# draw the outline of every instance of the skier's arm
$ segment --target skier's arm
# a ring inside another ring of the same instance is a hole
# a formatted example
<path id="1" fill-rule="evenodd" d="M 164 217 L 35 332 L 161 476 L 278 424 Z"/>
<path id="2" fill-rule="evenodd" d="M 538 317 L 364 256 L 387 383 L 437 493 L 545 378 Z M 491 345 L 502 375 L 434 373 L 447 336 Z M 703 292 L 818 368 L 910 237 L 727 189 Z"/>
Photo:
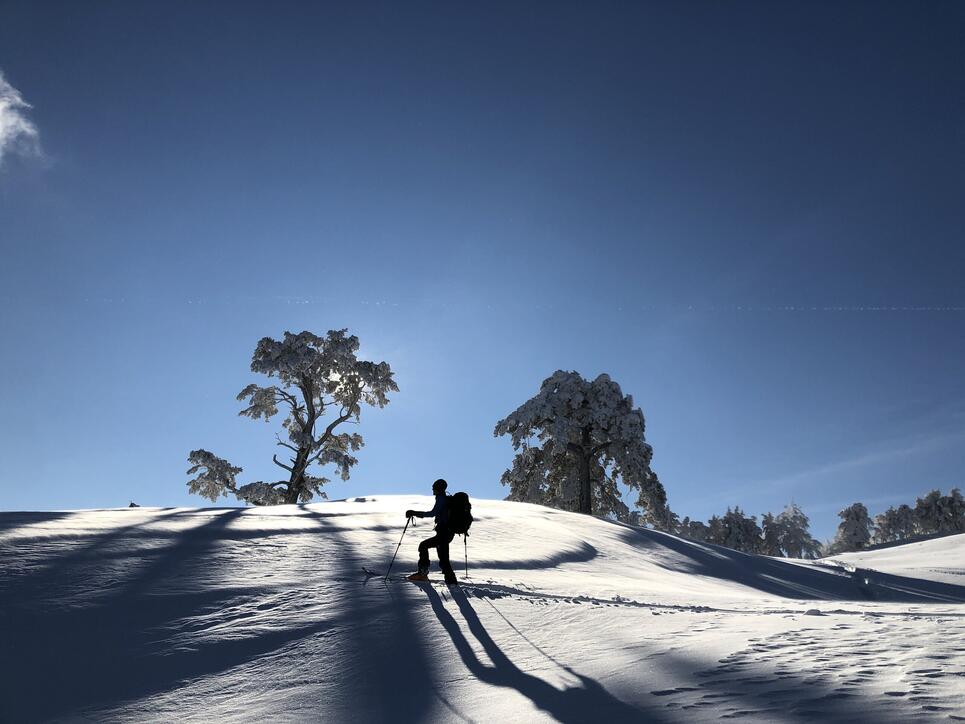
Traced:
<path id="1" fill-rule="evenodd" d="M 436 516 L 441 511 L 443 504 L 441 500 L 437 499 L 433 508 L 429 511 L 406 510 L 406 517 L 416 517 L 423 518 Z"/>

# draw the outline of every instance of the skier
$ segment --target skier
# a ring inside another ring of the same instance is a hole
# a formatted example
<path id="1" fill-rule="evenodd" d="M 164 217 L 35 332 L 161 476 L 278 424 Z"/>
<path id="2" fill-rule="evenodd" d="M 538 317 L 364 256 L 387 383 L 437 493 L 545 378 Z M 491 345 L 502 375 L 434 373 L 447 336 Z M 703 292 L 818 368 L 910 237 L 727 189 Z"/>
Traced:
<path id="1" fill-rule="evenodd" d="M 423 511 L 407 510 L 405 514 L 407 518 L 417 517 L 421 518 L 433 516 L 435 520 L 435 535 L 421 542 L 418 547 L 419 555 L 418 572 L 411 575 L 407 579 L 414 581 L 427 581 L 430 564 L 428 548 L 436 547 L 440 567 L 444 575 L 444 579 L 447 584 L 457 584 L 457 580 L 451 565 L 449 557 L 449 545 L 453 539 L 455 534 L 450 528 L 448 523 L 449 513 L 449 500 L 446 494 L 447 482 L 443 479 L 438 479 L 433 483 L 432 491 L 435 496 L 435 504 L 431 511 Z"/>

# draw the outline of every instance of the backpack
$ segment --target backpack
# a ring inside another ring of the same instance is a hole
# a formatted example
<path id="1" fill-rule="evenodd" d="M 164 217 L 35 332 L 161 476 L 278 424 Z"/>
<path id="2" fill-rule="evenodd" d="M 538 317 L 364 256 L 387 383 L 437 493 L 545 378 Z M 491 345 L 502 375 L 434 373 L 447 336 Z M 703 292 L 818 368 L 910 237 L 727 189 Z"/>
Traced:
<path id="1" fill-rule="evenodd" d="M 471 513 L 471 505 L 468 494 L 464 492 L 457 492 L 450 497 L 448 508 L 448 526 L 454 534 L 468 535 L 468 531 L 473 521 L 473 517 Z"/>

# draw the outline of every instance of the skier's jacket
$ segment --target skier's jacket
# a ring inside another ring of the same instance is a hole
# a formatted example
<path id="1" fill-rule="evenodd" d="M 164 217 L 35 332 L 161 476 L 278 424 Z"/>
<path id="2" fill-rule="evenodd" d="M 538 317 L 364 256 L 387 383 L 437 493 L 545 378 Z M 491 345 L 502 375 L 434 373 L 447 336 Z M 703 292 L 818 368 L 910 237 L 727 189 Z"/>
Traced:
<path id="1" fill-rule="evenodd" d="M 435 503 L 433 508 L 429 511 L 412 511 L 415 516 L 421 518 L 430 517 L 434 517 L 435 527 L 445 526 L 448 521 L 448 496 L 444 494 L 435 495 Z"/>

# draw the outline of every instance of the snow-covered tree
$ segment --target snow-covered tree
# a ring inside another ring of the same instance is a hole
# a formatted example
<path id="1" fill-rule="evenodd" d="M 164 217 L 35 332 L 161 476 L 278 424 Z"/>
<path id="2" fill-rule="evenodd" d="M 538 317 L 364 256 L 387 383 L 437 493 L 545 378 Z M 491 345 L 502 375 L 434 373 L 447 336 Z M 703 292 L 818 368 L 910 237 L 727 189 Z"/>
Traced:
<path id="1" fill-rule="evenodd" d="M 243 470 L 203 449 L 192 451 L 188 459 L 192 466 L 187 474 L 197 476 L 188 483 L 190 491 L 213 500 L 230 492 L 240 499 L 259 505 L 306 502 L 316 495 L 326 496 L 320 488 L 330 480 L 309 474 L 311 466 L 335 465 L 341 479 L 346 480 L 357 460 L 352 454 L 364 446 L 362 436 L 356 433 L 337 433 L 337 428 L 344 423 L 359 423 L 362 403 L 380 408 L 388 404 L 388 393 L 399 391 L 388 363 L 358 360 L 359 339 L 344 329 L 329 331 L 324 338 L 306 331 L 296 335 L 286 331 L 281 342 L 266 336 L 257 344 L 250 370 L 278 378 L 279 384 L 265 387 L 250 383 L 236 398 L 248 404 L 238 415 L 268 421 L 283 407 L 287 415 L 282 424 L 287 434 L 287 441 L 276 435 L 277 444 L 291 454 L 286 463 L 273 456 L 273 462 L 288 473 L 288 479 L 270 483 L 260 481 L 238 487 L 235 477 Z"/>
<path id="2" fill-rule="evenodd" d="M 872 524 L 865 506 L 861 502 L 857 502 L 837 513 L 843 521 L 839 524 L 836 536 L 830 547 L 833 554 L 860 550 L 866 547 L 871 539 L 871 530 Z"/>
<path id="3" fill-rule="evenodd" d="M 887 543 L 909 539 L 917 534 L 918 530 L 914 510 L 906 504 L 902 504 L 898 508 L 890 507 L 884 512 L 875 517 L 874 539 L 876 543 Z"/>
<path id="4" fill-rule="evenodd" d="M 957 488 L 951 491 L 949 495 L 943 497 L 939 490 L 932 490 L 922 498 L 918 498 L 914 512 L 917 525 L 921 533 L 925 534 L 942 533 L 956 533 L 965 531 L 965 499 Z"/>
<path id="5" fill-rule="evenodd" d="M 723 546 L 727 536 L 723 521 L 720 516 L 714 515 L 708 520 L 707 529 L 707 542 Z"/>
<path id="6" fill-rule="evenodd" d="M 762 536 L 760 552 L 764 555 L 771 556 L 783 556 L 782 544 L 783 534 L 783 527 L 777 517 L 770 513 L 765 513 L 762 517 L 761 527 L 762 531 Z"/>
<path id="7" fill-rule="evenodd" d="M 821 544 L 811 536 L 809 529 L 809 518 L 797 504 L 791 502 L 777 518 L 777 524 L 780 531 L 780 545 L 785 555 L 792 558 L 815 558 L 819 556 L 821 551 Z"/>
<path id="8" fill-rule="evenodd" d="M 509 435 L 517 453 L 510 468 L 502 475 L 501 482 L 510 487 L 509 499 L 543 504 L 589 514 L 612 515 L 625 520 L 630 508 L 622 501 L 618 482 L 638 491 L 636 505 L 650 515 L 665 516 L 666 496 L 663 486 L 650 467 L 652 449 L 644 437 L 645 425 L 642 410 L 633 407 L 632 397 L 623 394 L 618 384 L 603 373 L 590 383 L 576 372 L 557 371 L 542 383 L 539 393 L 495 425 L 494 436 Z"/>
<path id="9" fill-rule="evenodd" d="M 711 542 L 736 550 L 748 553 L 758 553 L 761 547 L 762 531 L 756 520 L 756 516 L 747 516 L 736 505 L 733 510 L 728 508 L 725 514 L 720 518 L 715 517 L 711 519 L 712 538 Z"/>
<path id="10" fill-rule="evenodd" d="M 710 530 L 707 524 L 697 520 L 692 520 L 686 516 L 681 522 L 679 528 L 679 535 L 694 541 L 705 542 L 709 541 Z"/>

